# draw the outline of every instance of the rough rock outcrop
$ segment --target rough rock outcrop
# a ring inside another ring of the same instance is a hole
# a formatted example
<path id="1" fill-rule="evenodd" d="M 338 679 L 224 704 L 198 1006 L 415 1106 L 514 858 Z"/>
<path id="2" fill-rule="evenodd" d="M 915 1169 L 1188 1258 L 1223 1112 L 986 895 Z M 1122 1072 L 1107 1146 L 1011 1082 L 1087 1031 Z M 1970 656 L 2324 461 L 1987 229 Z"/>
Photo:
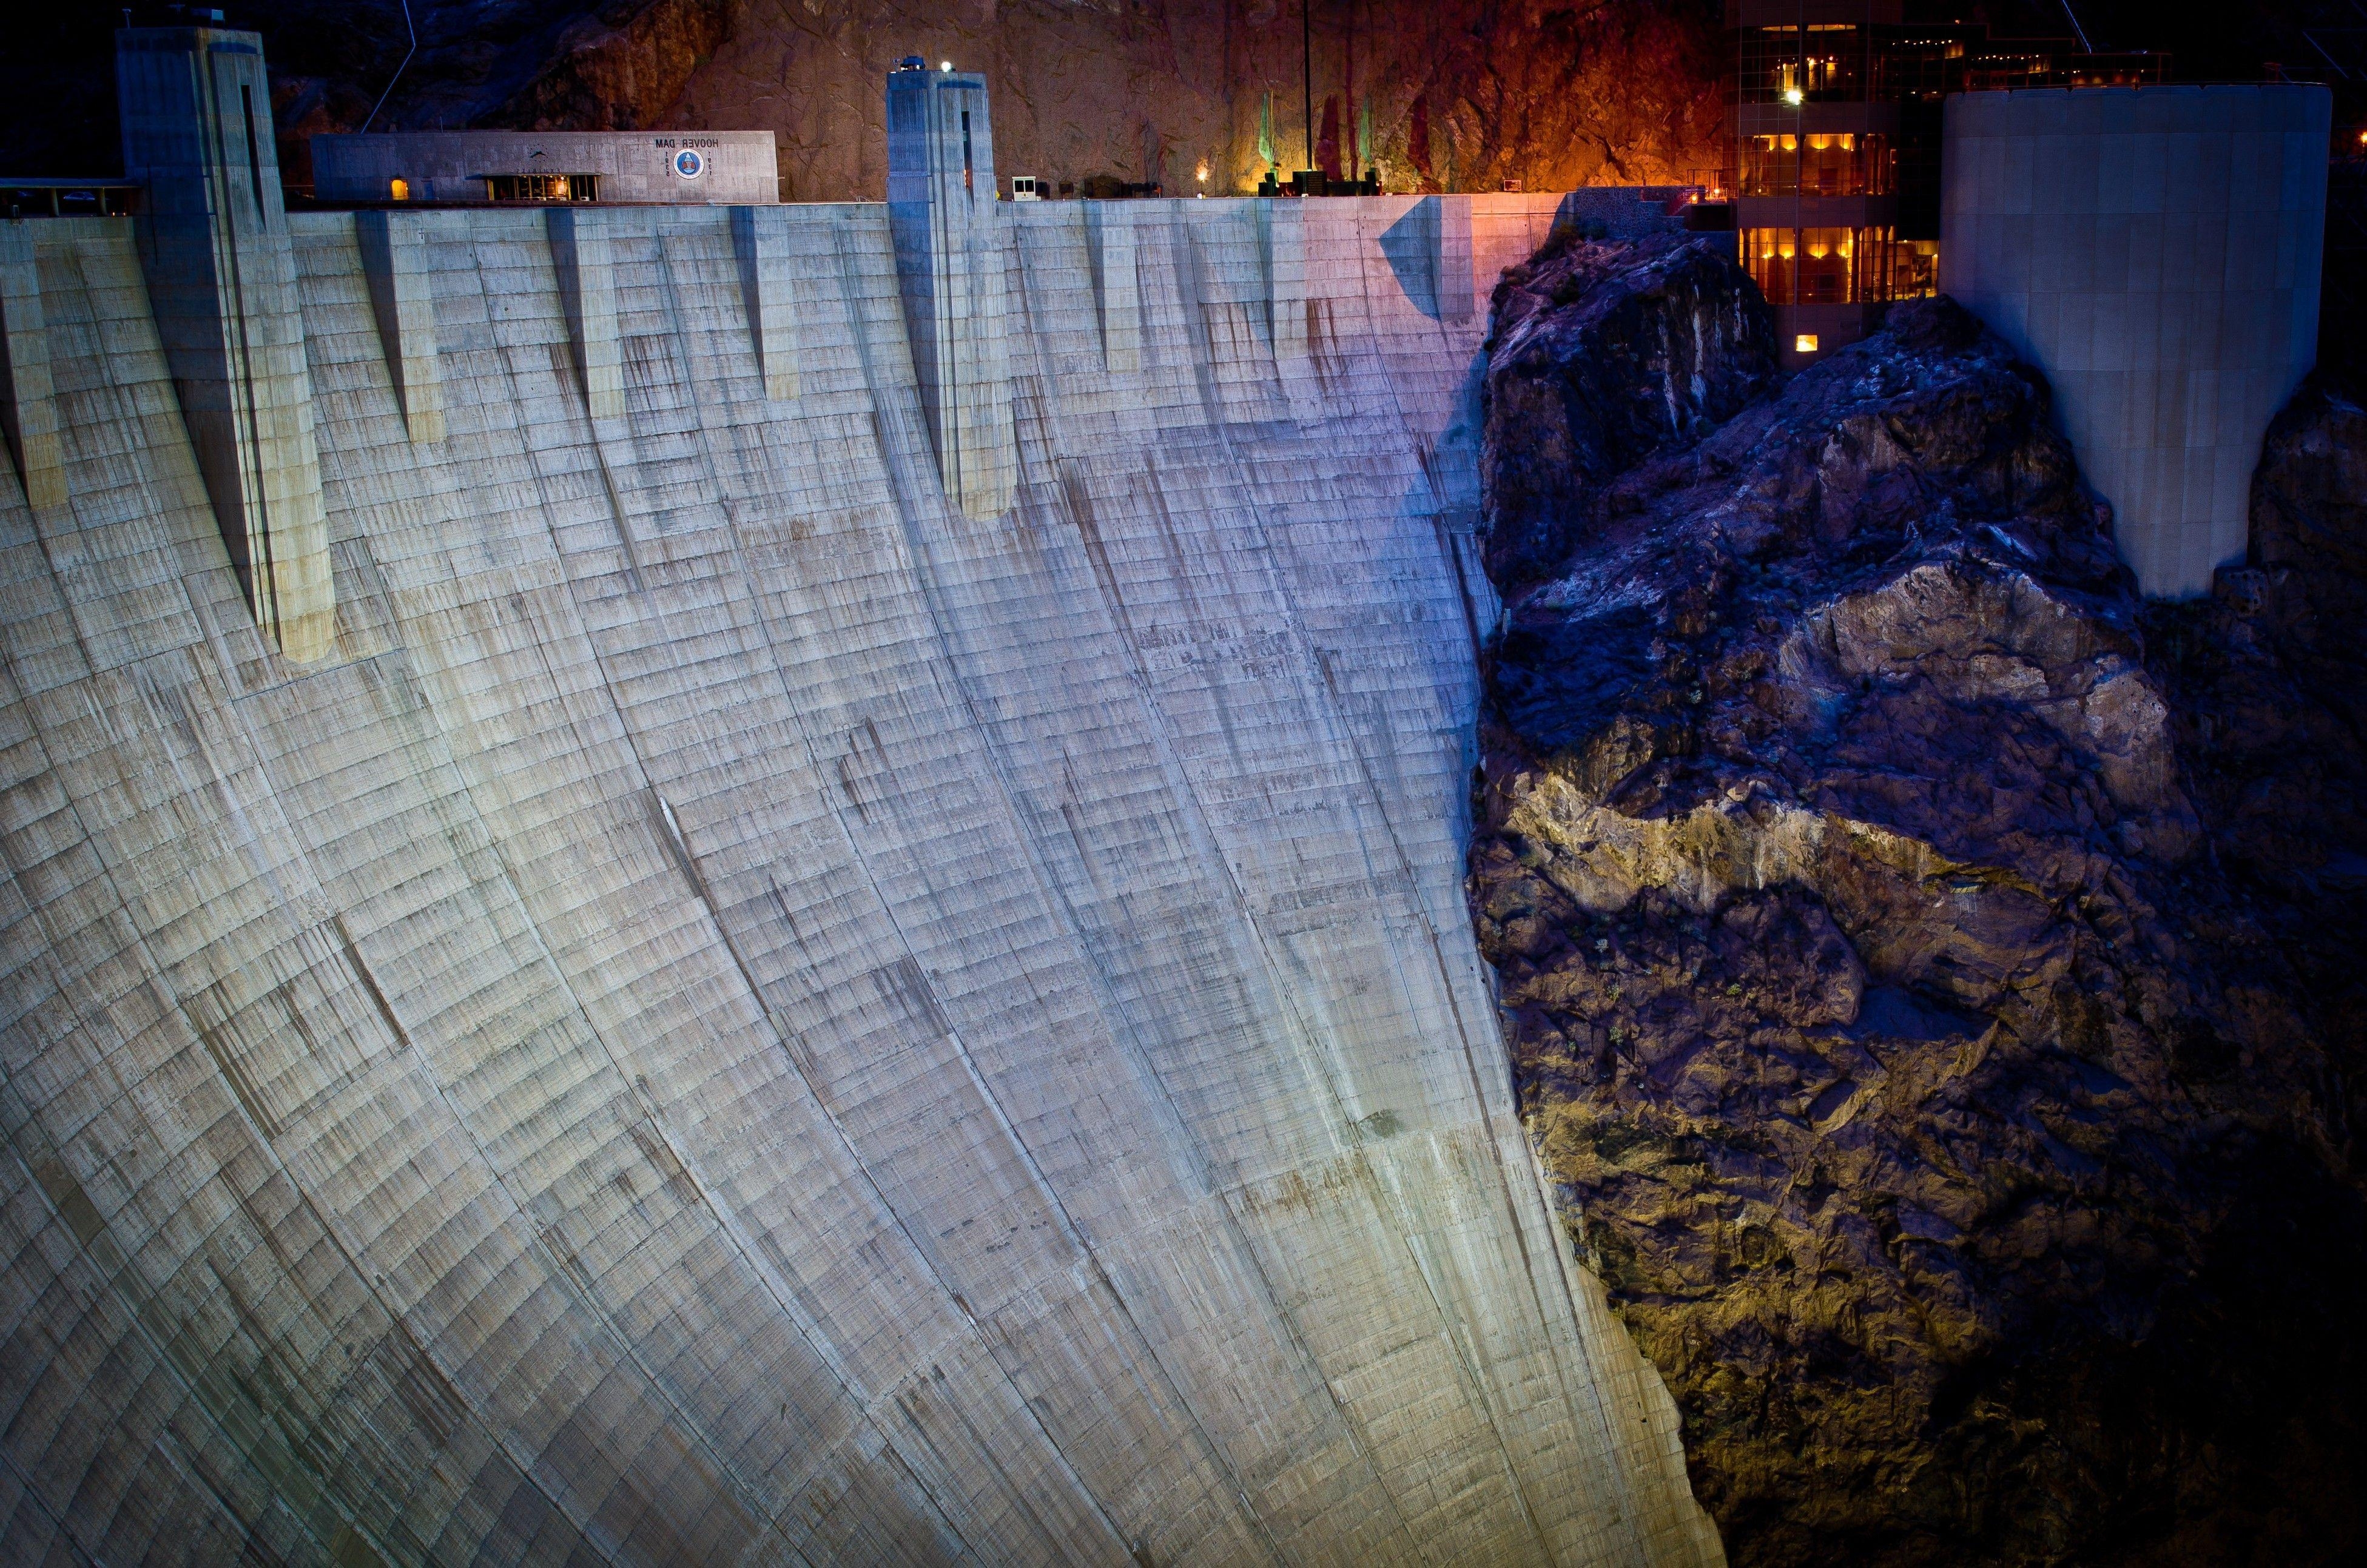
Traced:
<path id="1" fill-rule="evenodd" d="M 1483 502 L 1489 517 L 1487 570 L 1501 586 L 1528 581 L 1564 558 L 1572 542 L 1568 532 L 1603 481 L 1658 452 L 1697 440 L 1767 389 L 1774 376 L 1774 335 L 1765 303 L 1732 265 L 1729 240 L 1666 234 L 1622 243 L 1589 243 L 1567 227 L 1529 264 L 1508 271 L 1496 291 L 1486 383 L 1493 416 L 1485 433 L 1481 460 Z"/>
<path id="2" fill-rule="evenodd" d="M 1696 441 L 1674 420 L 1650 441 L 1569 441 L 1568 360 L 1601 329 L 1607 287 L 1675 338 L 1691 305 L 1605 246 L 1585 260 L 1608 280 L 1497 329 L 1527 349 L 1490 371 L 1489 453 L 1570 459 L 1561 488 L 1533 480 L 1508 514 L 1507 617 L 1490 661 L 1469 890 L 1483 950 L 1495 964 L 1524 1114 L 1578 1246 L 1680 1402 L 1695 1485 L 1739 1563 L 2337 1561 L 2361 1545 L 2363 1363 L 2347 1323 L 2367 1274 L 2360 1145 L 2361 878 L 2360 412 L 2323 393 L 2299 403 L 2272 434 L 2257 499 L 2257 567 L 2203 605 L 2147 608 L 2135 597 L 2033 373 L 1948 300 L 1899 308 L 1891 331 L 1833 356 Z M 1702 358 L 1699 385 L 1745 386 L 1764 373 L 1757 339 L 1740 332 Z M 1590 407 L 1644 407 L 1669 381 L 1641 360 L 1625 386 L 1587 386 Z"/>

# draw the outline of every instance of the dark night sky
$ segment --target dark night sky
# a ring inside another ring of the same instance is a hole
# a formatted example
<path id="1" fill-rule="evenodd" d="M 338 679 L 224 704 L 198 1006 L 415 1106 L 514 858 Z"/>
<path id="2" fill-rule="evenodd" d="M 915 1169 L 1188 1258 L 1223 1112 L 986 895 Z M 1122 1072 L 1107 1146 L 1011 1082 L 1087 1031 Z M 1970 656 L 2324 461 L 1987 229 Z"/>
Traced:
<path id="1" fill-rule="evenodd" d="M 2097 49 L 2168 51 L 2180 80 L 2258 79 L 2268 60 L 2336 86 L 2339 124 L 2367 118 L 2367 15 L 2354 0 L 2259 0 L 2235 6 L 2201 0 L 2074 0 L 2074 9 Z M 107 175 L 118 172 L 110 36 L 121 15 L 116 7 L 55 6 L 36 9 L 12 23 L 11 48 L 0 52 L 0 175 Z M 223 7 L 231 23 L 264 31 L 276 75 L 325 78 L 334 97 L 365 110 L 402 57 L 405 40 L 398 8 L 380 0 L 333 5 L 323 0 L 236 0 Z M 527 60 L 568 20 L 588 11 L 629 13 L 634 5 L 580 6 L 551 0 L 418 0 L 414 6 L 433 50 L 439 44 L 496 59 Z M 1988 13 L 1999 34 L 2067 33 L 2061 0 L 1998 0 L 1967 9 Z M 2338 55 L 2356 63 L 2350 81 L 2330 71 L 2306 34 L 2313 32 Z"/>

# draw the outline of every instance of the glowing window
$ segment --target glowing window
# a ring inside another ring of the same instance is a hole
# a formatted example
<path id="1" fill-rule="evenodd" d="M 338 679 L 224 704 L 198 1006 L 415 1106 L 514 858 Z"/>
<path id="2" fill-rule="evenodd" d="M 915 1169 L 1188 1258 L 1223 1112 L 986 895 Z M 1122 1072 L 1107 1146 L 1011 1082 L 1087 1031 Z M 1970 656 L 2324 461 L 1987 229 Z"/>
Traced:
<path id="1" fill-rule="evenodd" d="M 1801 354 L 1812 354 L 1818 352 L 1819 340 L 1818 334 L 1810 333 L 1795 334 L 1795 351 Z"/>
<path id="2" fill-rule="evenodd" d="M 532 202 L 597 201 L 597 175 L 486 175 L 488 199 L 498 202 Z"/>
<path id="3" fill-rule="evenodd" d="M 396 202 L 407 201 L 409 197 L 409 187 L 406 180 L 399 177 L 391 179 L 390 186 L 390 199 Z"/>

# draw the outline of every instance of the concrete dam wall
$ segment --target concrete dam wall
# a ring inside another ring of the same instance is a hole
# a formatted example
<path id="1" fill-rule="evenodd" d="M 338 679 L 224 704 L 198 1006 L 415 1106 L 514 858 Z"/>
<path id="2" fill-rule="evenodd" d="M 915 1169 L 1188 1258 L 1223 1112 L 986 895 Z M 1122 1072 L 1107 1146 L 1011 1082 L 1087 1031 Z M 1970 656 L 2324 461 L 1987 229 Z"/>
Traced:
<path id="1" fill-rule="evenodd" d="M 1461 887 L 1484 581 L 1472 560 L 1474 372 L 1489 280 L 1545 236 L 1551 197 L 1007 207 L 999 223 L 1013 459 L 1007 508 L 980 518 L 947 503 L 883 208 L 663 209 L 286 217 L 333 611 L 298 663 L 257 626 L 182 412 L 132 229 L 96 219 L 17 224 L 3 255 L 12 450 L 0 496 L 6 928 L 0 1013 L 0 1535 L 7 1562 L 1293 1563 L 1715 1562 L 1718 1543 L 1688 1493 L 1671 1405 L 1559 1235 L 1522 1132 Z"/>

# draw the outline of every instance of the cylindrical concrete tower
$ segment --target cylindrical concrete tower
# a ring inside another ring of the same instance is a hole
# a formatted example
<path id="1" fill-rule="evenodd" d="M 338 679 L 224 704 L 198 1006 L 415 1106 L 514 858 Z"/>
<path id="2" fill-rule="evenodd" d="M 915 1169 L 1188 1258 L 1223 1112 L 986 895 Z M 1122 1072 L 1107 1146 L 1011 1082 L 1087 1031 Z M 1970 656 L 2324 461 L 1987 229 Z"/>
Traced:
<path id="1" fill-rule="evenodd" d="M 2248 485 L 2267 424 L 2314 364 L 2332 98 L 2323 86 L 2276 85 L 2025 90 L 1959 94 L 1945 100 L 1941 284 L 2048 377 L 2060 421 L 2090 484 L 2113 505 L 2119 547 L 2146 594 L 2177 597 L 2208 591 L 2215 568 L 2245 552 Z"/>

